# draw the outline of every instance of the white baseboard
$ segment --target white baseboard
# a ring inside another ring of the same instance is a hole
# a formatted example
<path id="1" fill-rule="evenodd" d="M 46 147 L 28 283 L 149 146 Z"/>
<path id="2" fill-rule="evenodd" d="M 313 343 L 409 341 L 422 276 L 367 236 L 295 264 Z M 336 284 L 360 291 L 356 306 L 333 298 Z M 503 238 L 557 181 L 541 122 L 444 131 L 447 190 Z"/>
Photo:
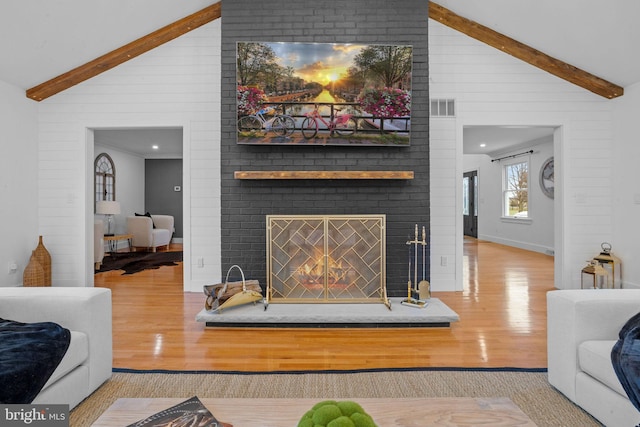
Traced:
<path id="1" fill-rule="evenodd" d="M 478 238 L 480 240 L 488 241 L 504 245 L 541 253 L 552 256 L 554 255 L 554 250 L 552 247 L 548 247 L 531 243 L 507 239 L 495 236 L 483 235 L 479 235 Z"/>

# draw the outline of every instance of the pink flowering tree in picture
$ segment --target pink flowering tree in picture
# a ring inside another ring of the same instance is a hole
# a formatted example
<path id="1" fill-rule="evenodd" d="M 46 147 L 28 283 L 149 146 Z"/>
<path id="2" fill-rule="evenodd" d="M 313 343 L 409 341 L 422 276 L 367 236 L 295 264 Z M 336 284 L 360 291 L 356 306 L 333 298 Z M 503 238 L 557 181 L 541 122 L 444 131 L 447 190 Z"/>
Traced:
<path id="1" fill-rule="evenodd" d="M 386 87 L 381 89 L 365 88 L 358 98 L 358 101 L 364 111 L 376 117 L 387 118 L 404 117 L 410 115 L 411 107 L 411 94 L 407 91 L 400 89 L 388 88 Z"/>
<path id="2" fill-rule="evenodd" d="M 261 108 L 262 104 L 267 100 L 263 90 L 254 87 L 242 86 L 237 86 L 237 111 L 238 115 L 246 115 L 254 113 Z"/>

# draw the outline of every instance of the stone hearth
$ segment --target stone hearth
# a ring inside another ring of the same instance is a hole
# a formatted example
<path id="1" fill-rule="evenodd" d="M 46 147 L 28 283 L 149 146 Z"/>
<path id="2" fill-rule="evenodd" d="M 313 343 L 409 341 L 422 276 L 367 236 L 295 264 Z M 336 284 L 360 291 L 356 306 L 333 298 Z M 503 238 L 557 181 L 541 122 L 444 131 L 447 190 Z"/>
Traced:
<path id="1" fill-rule="evenodd" d="M 206 322 L 206 326 L 232 327 L 304 327 L 308 328 L 323 327 L 331 328 L 340 327 L 448 327 L 451 323 L 459 321 L 458 314 L 437 298 L 431 298 L 425 308 L 409 307 L 400 303 L 403 298 L 390 298 L 391 310 L 381 304 L 336 303 L 332 304 L 269 304 L 265 310 L 265 304 L 259 303 L 233 307 L 218 313 L 210 313 L 203 309 L 196 317 L 197 322 Z"/>

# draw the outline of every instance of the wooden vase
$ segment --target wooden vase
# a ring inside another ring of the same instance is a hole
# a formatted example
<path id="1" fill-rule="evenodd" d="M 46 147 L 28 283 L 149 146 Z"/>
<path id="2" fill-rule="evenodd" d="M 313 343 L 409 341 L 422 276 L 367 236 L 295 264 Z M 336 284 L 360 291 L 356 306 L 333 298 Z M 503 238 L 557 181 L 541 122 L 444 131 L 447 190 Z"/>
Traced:
<path id="1" fill-rule="evenodd" d="M 51 260 L 51 256 L 46 248 L 43 243 L 43 237 L 39 235 L 39 242 L 34 252 L 37 260 L 41 266 L 44 271 L 44 283 L 42 286 L 52 286 Z"/>
<path id="2" fill-rule="evenodd" d="M 23 275 L 23 287 L 38 287 L 45 286 L 45 273 L 43 268 L 38 261 L 34 249 L 31 256 L 28 264 L 25 268 Z"/>

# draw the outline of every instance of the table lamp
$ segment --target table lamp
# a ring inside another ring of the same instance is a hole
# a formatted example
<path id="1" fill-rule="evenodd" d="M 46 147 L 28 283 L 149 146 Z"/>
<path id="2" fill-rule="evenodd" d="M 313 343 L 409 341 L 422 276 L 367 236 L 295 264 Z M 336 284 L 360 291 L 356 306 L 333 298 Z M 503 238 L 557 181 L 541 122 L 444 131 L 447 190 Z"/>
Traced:
<path id="1" fill-rule="evenodd" d="M 116 201 L 98 201 L 96 205 L 96 213 L 106 215 L 108 224 L 107 233 L 106 235 L 113 235 L 112 230 L 112 219 L 114 214 L 120 214 L 120 203 Z"/>

